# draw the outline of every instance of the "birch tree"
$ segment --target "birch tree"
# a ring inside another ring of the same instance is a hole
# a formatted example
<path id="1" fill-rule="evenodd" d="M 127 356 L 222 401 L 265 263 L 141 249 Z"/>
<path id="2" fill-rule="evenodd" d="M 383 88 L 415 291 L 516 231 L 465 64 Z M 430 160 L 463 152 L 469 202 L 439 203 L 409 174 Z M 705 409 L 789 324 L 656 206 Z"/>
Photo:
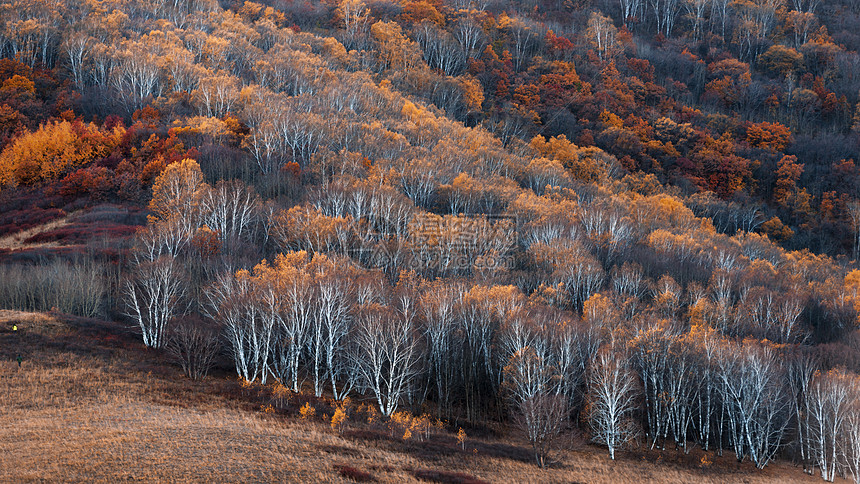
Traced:
<path id="1" fill-rule="evenodd" d="M 435 398 L 441 412 L 450 418 L 452 403 L 451 398 L 460 382 L 458 367 L 464 364 L 462 353 L 462 340 L 457 337 L 457 307 L 463 297 L 464 287 L 442 283 L 434 283 L 425 288 L 420 296 L 419 305 L 422 314 L 424 333 L 428 348 L 429 372 L 430 385 L 436 392 Z"/>
<path id="2" fill-rule="evenodd" d="M 250 273 L 243 270 L 234 274 L 226 273 L 217 278 L 205 291 L 207 303 L 205 314 L 223 327 L 237 374 L 246 381 L 254 381 L 259 377 L 264 384 L 268 373 L 267 367 L 271 346 L 273 322 L 272 317 L 264 317 L 261 311 L 261 299 Z"/>
<path id="3" fill-rule="evenodd" d="M 254 272 L 260 287 L 262 316 L 272 329 L 271 343 L 272 347 L 272 360 L 271 365 L 276 376 L 281 383 L 295 392 L 300 392 L 302 379 L 300 367 L 307 346 L 313 315 L 313 302 L 314 292 L 313 281 L 305 269 L 308 262 L 307 252 L 299 251 L 286 254 L 279 254 L 271 264 L 264 262 L 255 267 Z"/>
<path id="4" fill-rule="evenodd" d="M 630 369 L 623 353 L 609 349 L 603 349 L 596 356 L 589 371 L 587 409 L 588 423 L 592 433 L 592 441 L 607 446 L 610 458 L 614 460 L 618 449 L 635 437 L 637 430 L 632 418 L 632 413 L 636 407 L 637 388 L 634 374 Z"/>
<path id="5" fill-rule="evenodd" d="M 811 455 L 820 470 L 822 479 L 832 483 L 841 464 L 840 454 L 842 445 L 843 431 L 854 399 L 858 390 L 856 382 L 856 377 L 839 370 L 832 370 L 826 373 L 816 373 L 808 389 L 807 408 L 809 415 L 809 435 Z"/>
<path id="6" fill-rule="evenodd" d="M 330 382 L 333 395 L 336 400 L 342 399 L 348 394 L 355 382 L 354 374 L 349 366 L 348 357 L 350 330 L 354 321 L 352 309 L 352 294 L 354 289 L 351 280 L 351 274 L 343 270 L 338 270 L 334 265 L 349 262 L 339 259 L 329 261 L 330 266 L 326 272 L 318 275 L 315 304 L 316 322 L 322 334 L 322 347 L 325 359 L 325 370 Z"/>
<path id="7" fill-rule="evenodd" d="M 222 181 L 218 182 L 214 188 L 206 191 L 203 196 L 203 202 L 205 213 L 204 221 L 206 225 L 217 233 L 222 242 L 230 240 L 239 240 L 249 237 L 259 216 L 260 198 L 252 188 L 239 181 Z"/>
<path id="8" fill-rule="evenodd" d="M 357 322 L 353 360 L 354 368 L 359 377 L 360 385 L 372 393 L 380 411 L 385 416 L 392 415 L 411 390 L 413 381 L 420 371 L 419 364 L 423 355 L 420 350 L 419 341 L 413 318 L 403 314 L 398 314 L 390 309 L 376 304 L 372 304 L 362 308 Z"/>
<path id="9" fill-rule="evenodd" d="M 183 313 L 182 300 L 186 292 L 181 268 L 171 255 L 158 256 L 155 260 L 149 260 L 139 255 L 134 255 L 131 275 L 125 284 L 124 292 L 127 310 L 126 315 L 132 318 L 139 326 L 145 346 L 153 348 L 162 348 L 166 342 L 166 333 L 172 318 Z"/>
<path id="10" fill-rule="evenodd" d="M 553 442 L 564 429 L 569 413 L 566 398 L 555 393 L 558 377 L 553 368 L 546 358 L 541 358 L 533 348 L 526 346 L 513 354 L 504 370 L 505 378 L 505 385 L 515 412 L 515 418 L 531 444 L 534 457 L 538 466 L 544 467 Z"/>
<path id="11" fill-rule="evenodd" d="M 725 404 L 729 440 L 739 461 L 748 456 L 758 468 L 763 468 L 772 460 L 783 443 L 783 435 L 788 422 L 788 402 L 782 380 L 783 370 L 772 347 L 746 341 L 741 345 L 729 344 L 724 346 L 719 359 L 718 377 L 721 383 L 721 397 Z"/>

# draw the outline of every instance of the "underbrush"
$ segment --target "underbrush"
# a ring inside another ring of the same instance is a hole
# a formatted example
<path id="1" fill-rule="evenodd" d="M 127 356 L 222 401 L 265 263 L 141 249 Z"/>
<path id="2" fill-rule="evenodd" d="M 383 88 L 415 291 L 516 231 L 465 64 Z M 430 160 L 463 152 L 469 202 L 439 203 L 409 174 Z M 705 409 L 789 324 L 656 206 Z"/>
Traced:
<path id="1" fill-rule="evenodd" d="M 91 260 L 83 259 L 78 261 L 68 262 L 61 260 L 45 261 L 35 264 L 0 264 L 0 307 L 25 311 L 41 311 L 58 310 L 65 313 L 90 317 L 102 314 L 109 287 L 105 269 L 99 264 Z"/>

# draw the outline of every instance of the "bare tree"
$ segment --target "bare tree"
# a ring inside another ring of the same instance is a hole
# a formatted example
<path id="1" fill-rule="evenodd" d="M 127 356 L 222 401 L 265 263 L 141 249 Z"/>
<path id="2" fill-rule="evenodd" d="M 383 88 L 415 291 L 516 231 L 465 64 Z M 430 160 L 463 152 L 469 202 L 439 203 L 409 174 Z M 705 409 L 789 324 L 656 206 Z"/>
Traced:
<path id="1" fill-rule="evenodd" d="M 807 407 L 809 414 L 809 435 L 811 455 L 821 472 L 822 479 L 828 482 L 832 482 L 841 463 L 840 458 L 842 433 L 852 405 L 857 396 L 857 390 L 856 377 L 848 374 L 843 371 L 834 370 L 823 374 L 817 372 L 808 388 Z"/>
<path id="2" fill-rule="evenodd" d="M 821 2 L 821 0 L 792 0 L 792 7 L 799 12 L 809 13 L 813 13 L 817 7 Z"/>
<path id="3" fill-rule="evenodd" d="M 325 139 L 323 129 L 327 122 L 320 115 L 302 109 L 302 106 L 292 103 L 281 106 L 274 124 L 285 152 L 289 148 L 290 159 L 304 167 L 310 163 L 313 155 L 318 151 Z"/>
<path id="4" fill-rule="evenodd" d="M 430 384 L 436 391 L 436 399 L 440 412 L 450 417 L 452 403 L 451 398 L 458 380 L 458 367 L 462 365 L 462 346 L 457 335 L 456 309 L 463 296 L 464 288 L 459 285 L 436 283 L 422 291 L 420 303 L 424 324 L 424 332 L 428 347 Z"/>
<path id="5" fill-rule="evenodd" d="M 271 121 L 267 120 L 260 123 L 255 127 L 252 127 L 250 134 L 244 142 L 252 154 L 261 173 L 265 175 L 270 175 L 283 166 L 286 160 L 283 152 L 281 148 L 281 139 L 274 124 Z"/>
<path id="6" fill-rule="evenodd" d="M 687 16 L 692 25 L 693 35 L 694 40 L 698 41 L 701 37 L 702 33 L 702 28 L 704 21 L 704 15 L 709 5 L 711 0 L 682 0 L 682 4 L 687 12 Z"/>
<path id="7" fill-rule="evenodd" d="M 712 29 L 716 18 L 720 18 L 720 36 L 725 39 L 726 35 L 726 28 L 730 18 L 730 13 L 734 2 L 731 0 L 713 0 L 712 5 L 711 17 Z"/>
<path id="8" fill-rule="evenodd" d="M 410 391 L 415 377 L 420 371 L 419 364 L 423 356 L 413 319 L 410 315 L 396 313 L 390 309 L 373 304 L 363 308 L 360 312 L 357 323 L 353 361 L 362 387 L 372 392 L 376 399 L 380 412 L 386 416 L 392 415 Z"/>
<path id="9" fill-rule="evenodd" d="M 214 188 L 205 191 L 203 198 L 206 225 L 217 233 L 222 241 L 243 239 L 250 236 L 254 226 L 259 216 L 260 199 L 254 190 L 240 181 L 222 181 L 218 182 Z"/>
<path id="10" fill-rule="evenodd" d="M 735 319 L 737 323 L 742 326 L 744 332 L 766 338 L 777 343 L 786 343 L 801 342 L 805 337 L 799 326 L 800 316 L 804 310 L 803 297 L 803 288 L 799 287 L 786 291 L 784 295 L 779 295 L 768 289 L 758 286 L 745 291 L 742 300 L 737 306 Z"/>
<path id="11" fill-rule="evenodd" d="M 460 74 L 465 66 L 466 54 L 456 39 L 448 32 L 438 27 L 434 22 L 424 21 L 417 28 L 416 39 L 423 51 L 425 60 L 431 68 L 440 70 L 447 75 L 452 76 Z"/>
<path id="12" fill-rule="evenodd" d="M 336 14 L 340 20 L 344 29 L 342 41 L 347 49 L 362 48 L 366 41 L 366 35 L 369 28 L 369 10 L 363 0 L 342 0 L 336 10 Z"/>
<path id="13" fill-rule="evenodd" d="M 630 303 L 631 307 L 631 314 L 635 314 L 636 309 L 641 301 L 647 293 L 650 285 L 649 281 L 643 275 L 641 266 L 636 263 L 625 262 L 621 267 L 615 266 L 612 272 L 612 286 L 616 293 L 626 298 Z"/>
<path id="14" fill-rule="evenodd" d="M 221 117 L 232 111 L 233 106 L 239 100 L 240 81 L 236 77 L 228 75 L 215 75 L 201 78 L 198 83 L 198 88 L 195 93 L 200 103 L 199 114 L 211 117 Z"/>
<path id="15" fill-rule="evenodd" d="M 601 59 L 605 59 L 612 56 L 616 42 L 617 30 L 613 23 L 611 18 L 604 16 L 597 12 L 593 12 L 589 20 L 586 35 L 592 45 L 596 48 L 597 52 Z"/>
<path id="16" fill-rule="evenodd" d="M 801 350 L 789 356 L 787 363 L 787 378 L 792 400 L 792 408 L 794 413 L 796 437 L 801 461 L 805 472 L 813 473 L 813 462 L 812 439 L 810 439 L 811 425 L 809 408 L 810 386 L 817 371 L 818 363 L 808 352 Z"/>
<path id="17" fill-rule="evenodd" d="M 219 333 L 216 328 L 200 320 L 189 319 L 185 318 L 177 321 L 172 325 L 168 333 L 167 343 L 166 347 L 168 352 L 181 367 L 186 376 L 194 380 L 199 380 L 205 377 L 213 365 L 216 357 L 221 348 Z"/>
<path id="18" fill-rule="evenodd" d="M 347 395 L 355 383 L 355 378 L 348 361 L 349 332 L 353 322 L 352 307 L 353 288 L 349 275 L 343 271 L 334 270 L 330 273 L 324 274 L 318 278 L 316 296 L 316 322 L 323 334 L 322 344 L 325 357 L 326 372 L 329 378 L 334 398 L 341 399 Z M 340 259 L 333 262 L 333 264 L 341 263 Z"/>
<path id="19" fill-rule="evenodd" d="M 505 382 L 514 410 L 516 424 L 526 435 L 531 445 L 536 462 L 540 467 L 544 467 L 553 443 L 565 428 L 569 415 L 568 400 L 562 395 L 556 394 L 555 389 L 558 379 L 554 369 L 545 358 L 540 358 L 533 348 L 527 346 L 513 354 L 504 370 Z"/>
<path id="20" fill-rule="evenodd" d="M 608 447 L 610 458 L 614 460 L 616 451 L 637 435 L 637 429 L 632 419 L 632 412 L 636 409 L 637 388 L 635 376 L 627 364 L 626 357 L 620 349 L 605 348 L 598 353 L 591 366 L 588 377 L 587 415 L 592 434 L 592 440 Z"/>
<path id="21" fill-rule="evenodd" d="M 562 265 L 556 271 L 555 276 L 559 282 L 563 283 L 568 292 L 573 308 L 578 309 L 594 294 L 598 292 L 604 281 L 605 275 L 600 263 L 580 243 L 576 242 L 571 246 L 570 252 L 564 250 L 563 254 L 570 256 L 558 262 Z"/>
<path id="22" fill-rule="evenodd" d="M 578 326 L 571 320 L 563 318 L 558 323 L 550 325 L 550 348 L 552 361 L 556 368 L 558 376 L 557 393 L 564 396 L 571 408 L 578 408 L 582 403 L 581 387 L 585 382 L 585 378 L 588 362 L 592 360 L 600 345 L 599 331 L 595 328 Z"/>
<path id="23" fill-rule="evenodd" d="M 488 392 L 484 392 L 485 385 L 492 385 L 493 377 L 493 341 L 496 329 L 491 318 L 491 309 L 478 297 L 467 296 L 459 307 L 458 314 L 459 326 L 463 333 L 463 361 L 462 370 L 467 418 L 473 420 L 477 418 L 479 406 Z"/>
<path id="24" fill-rule="evenodd" d="M 672 32 L 679 8 L 679 0 L 647 0 L 652 9 L 655 21 L 657 34 L 662 34 L 667 37 L 670 37 Z"/>
<path id="25" fill-rule="evenodd" d="M 161 348 L 165 345 L 167 327 L 172 319 L 183 312 L 182 300 L 185 294 L 185 287 L 181 268 L 172 256 L 166 255 L 152 260 L 138 257 L 134 257 L 132 273 L 126 282 L 124 290 L 127 309 L 126 314 L 138 324 L 146 347 Z"/>
<path id="26" fill-rule="evenodd" d="M 72 32 L 65 39 L 62 46 L 68 58 L 68 64 L 71 71 L 74 82 L 77 88 L 80 89 L 84 87 L 84 64 L 87 60 L 93 45 L 94 40 L 83 32 Z"/>
<path id="27" fill-rule="evenodd" d="M 580 213 L 580 222 L 586 235 L 598 250 L 598 255 L 606 267 L 611 267 L 616 257 L 622 254 L 631 242 L 634 235 L 632 220 L 626 215 L 623 208 L 610 202 L 599 202 L 583 207 Z"/>
<path id="28" fill-rule="evenodd" d="M 783 371 L 773 347 L 748 341 L 741 345 L 729 344 L 722 347 L 723 351 L 718 360 L 718 375 L 721 385 L 721 396 L 728 421 L 727 429 L 730 442 L 738 459 L 749 457 L 758 468 L 762 468 L 773 459 L 783 442 L 782 437 L 787 426 L 789 405 L 782 379 Z"/>
<path id="29" fill-rule="evenodd" d="M 860 483 L 860 401 L 857 394 L 855 385 L 855 392 L 850 403 L 850 408 L 844 423 L 842 451 L 842 458 L 845 466 L 853 477 L 855 484 Z"/>
<path id="30" fill-rule="evenodd" d="M 525 173 L 528 178 L 529 187 L 538 194 L 543 194 L 547 187 L 570 186 L 570 178 L 566 170 L 558 160 L 539 157 L 531 161 L 526 168 Z"/>
<path id="31" fill-rule="evenodd" d="M 635 23 L 641 22 L 644 15 L 645 2 L 642 0 L 619 0 L 620 8 L 621 6 L 622 21 L 624 25 L 628 30 L 632 30 Z"/>
<path id="32" fill-rule="evenodd" d="M 260 310 L 260 302 L 249 273 L 245 271 L 239 271 L 236 275 L 226 274 L 219 277 L 206 291 L 207 304 L 206 309 L 207 315 L 222 326 L 228 342 L 237 374 L 247 381 L 255 381 L 259 376 L 264 383 L 268 373 L 267 366 L 272 336 L 272 319 L 263 317 Z"/>
<path id="33" fill-rule="evenodd" d="M 714 413 L 718 406 L 718 382 L 716 376 L 716 359 L 718 355 L 718 349 L 719 341 L 713 328 L 695 327 L 686 337 L 687 343 L 694 346 L 699 357 L 695 362 L 697 363 L 696 374 L 700 384 L 695 397 L 694 426 L 699 443 L 707 451 L 710 447 L 711 438 L 713 430 Z"/>
<path id="34" fill-rule="evenodd" d="M 471 13 L 458 20 L 454 29 L 454 36 L 460 45 L 464 56 L 473 58 L 478 56 L 483 49 L 485 35 L 480 23 Z"/>
<path id="35" fill-rule="evenodd" d="M 130 112 L 143 107 L 151 100 L 160 96 L 163 87 L 160 81 L 160 68 L 157 62 L 157 56 L 145 45 L 128 41 L 123 43 L 122 50 L 115 51 L 116 60 L 114 62 L 110 80 L 112 85 Z"/>
<path id="36" fill-rule="evenodd" d="M 258 266 L 258 275 L 262 282 L 263 313 L 265 318 L 271 318 L 273 331 L 272 340 L 272 367 L 279 381 L 296 392 L 301 391 L 301 382 L 300 365 L 308 345 L 313 315 L 313 304 L 315 288 L 312 279 L 305 269 L 307 255 L 304 251 L 283 255 L 279 255 L 270 267 Z"/>
<path id="37" fill-rule="evenodd" d="M 514 64 L 515 71 L 519 71 L 524 66 L 527 58 L 536 50 L 539 45 L 539 41 L 545 32 L 541 32 L 542 28 L 537 24 L 525 19 L 515 18 L 509 27 L 510 31 L 509 35 L 513 50 Z"/>
<path id="38" fill-rule="evenodd" d="M 668 327 L 655 325 L 648 328 L 641 330 L 631 342 L 633 352 L 631 360 L 641 379 L 643 385 L 644 403 L 646 419 L 646 429 L 651 445 L 651 449 L 655 447 L 660 439 L 665 440 L 668 433 L 670 404 L 676 403 L 666 398 L 666 387 L 665 382 L 670 363 L 669 345 L 674 336 Z"/>
<path id="39" fill-rule="evenodd" d="M 153 184 L 153 196 L 148 207 L 152 214 L 150 220 L 159 221 L 175 219 L 185 233 L 190 233 L 200 227 L 202 214 L 201 207 L 201 197 L 208 188 L 199 165 L 194 159 L 184 159 L 179 161 L 169 164 L 155 180 Z"/>
<path id="40" fill-rule="evenodd" d="M 422 158 L 416 158 L 406 162 L 400 177 L 400 187 L 404 194 L 412 200 L 416 205 L 424 207 L 429 207 L 434 198 L 435 193 L 440 183 L 437 179 L 437 175 L 439 170 L 438 163 Z"/>

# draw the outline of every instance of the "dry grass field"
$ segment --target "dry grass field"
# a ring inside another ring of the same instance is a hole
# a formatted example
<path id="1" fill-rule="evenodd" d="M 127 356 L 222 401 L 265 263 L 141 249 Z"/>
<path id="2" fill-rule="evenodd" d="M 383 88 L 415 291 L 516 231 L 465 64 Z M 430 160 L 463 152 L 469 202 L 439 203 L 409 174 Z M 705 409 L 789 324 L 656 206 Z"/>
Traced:
<path id="1" fill-rule="evenodd" d="M 36 243 L 26 243 L 28 239 L 36 235 L 65 227 L 69 225 L 69 217 L 68 216 L 45 223 L 32 228 L 9 234 L 0 237 L 0 249 L 14 249 L 18 250 L 39 247 L 53 247 L 59 244 L 55 241 L 48 241 Z"/>
<path id="2" fill-rule="evenodd" d="M 319 419 L 302 421 L 295 410 L 261 411 L 261 396 L 268 390 L 244 387 L 226 374 L 218 374 L 198 383 L 190 382 L 157 353 L 144 350 L 131 333 L 119 324 L 54 315 L 0 311 L 0 482 L 323 482 L 348 482 L 365 479 L 380 482 L 554 482 L 611 483 L 624 482 L 709 483 L 822 482 L 787 463 L 779 462 L 760 472 L 747 463 L 738 465 L 730 455 L 713 458 L 714 463 L 704 469 L 700 464 L 703 454 L 695 449 L 688 457 L 676 452 L 627 452 L 613 463 L 600 448 L 580 443 L 557 455 L 553 468 L 542 470 L 530 463 L 524 446 L 516 440 L 467 439 L 464 451 L 449 432 L 440 432 L 423 442 L 405 441 L 360 425 L 349 425 L 341 435 Z M 24 359 L 20 369 L 14 359 L 20 354 Z M 20 330 L 11 332 L 12 323 Z"/>

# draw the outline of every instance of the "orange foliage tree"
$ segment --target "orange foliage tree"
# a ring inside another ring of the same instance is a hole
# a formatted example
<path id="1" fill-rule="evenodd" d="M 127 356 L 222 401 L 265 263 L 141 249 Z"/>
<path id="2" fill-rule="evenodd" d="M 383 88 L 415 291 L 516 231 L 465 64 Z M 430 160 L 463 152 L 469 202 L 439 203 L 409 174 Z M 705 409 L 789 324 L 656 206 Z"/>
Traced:
<path id="1" fill-rule="evenodd" d="M 790 128 L 778 123 L 762 122 L 751 124 L 747 127 L 747 132 L 746 141 L 753 147 L 764 149 L 774 152 L 780 152 L 784 150 L 792 140 Z"/>
<path id="2" fill-rule="evenodd" d="M 102 131 L 92 123 L 86 124 L 78 122 L 61 121 L 43 125 L 34 132 L 25 134 L 14 141 L 0 156 L 0 186 L 13 186 L 54 179 L 84 165 L 108 155 L 114 147 L 118 145 L 126 131 L 122 127 L 116 127 L 110 131 Z"/>

